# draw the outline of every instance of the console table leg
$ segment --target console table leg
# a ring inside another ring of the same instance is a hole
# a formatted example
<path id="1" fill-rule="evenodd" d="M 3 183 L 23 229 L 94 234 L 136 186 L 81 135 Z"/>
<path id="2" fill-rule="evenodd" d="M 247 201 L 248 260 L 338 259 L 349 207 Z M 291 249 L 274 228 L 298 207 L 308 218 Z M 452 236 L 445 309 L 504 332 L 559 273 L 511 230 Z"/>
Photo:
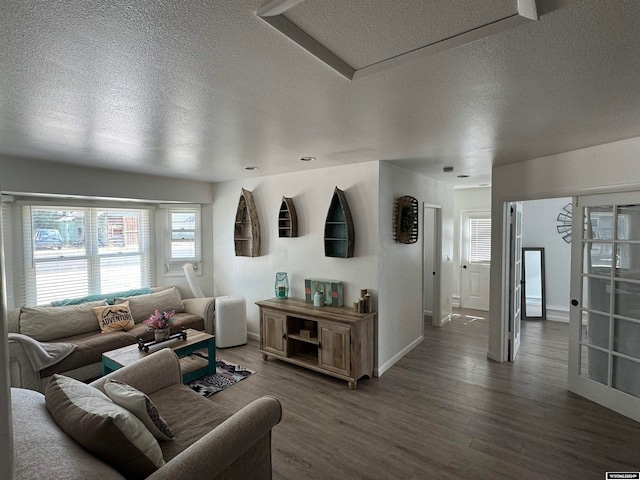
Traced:
<path id="1" fill-rule="evenodd" d="M 357 386 L 357 381 L 349 381 L 348 384 L 350 390 L 355 390 Z"/>
<path id="2" fill-rule="evenodd" d="M 264 361 L 268 360 L 268 355 L 263 353 L 262 356 L 262 357 Z"/>

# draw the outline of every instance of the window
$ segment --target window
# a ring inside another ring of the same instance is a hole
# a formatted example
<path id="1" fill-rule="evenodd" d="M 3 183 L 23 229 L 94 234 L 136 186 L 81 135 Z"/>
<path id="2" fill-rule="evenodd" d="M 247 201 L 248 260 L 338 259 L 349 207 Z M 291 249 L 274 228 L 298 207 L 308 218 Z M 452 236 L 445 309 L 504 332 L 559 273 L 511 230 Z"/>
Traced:
<path id="1" fill-rule="evenodd" d="M 192 263 L 196 265 L 196 274 L 201 274 L 201 209 L 199 205 L 162 205 L 165 231 L 162 236 L 165 240 L 165 256 L 166 274 L 182 274 L 182 269 L 185 263 Z"/>
<path id="2" fill-rule="evenodd" d="M 24 297 L 26 305 L 47 303 L 53 300 L 151 286 L 154 278 L 150 236 L 150 212 L 148 208 L 123 208 L 99 207 L 93 208 L 69 206 L 23 205 Z"/>
<path id="3" fill-rule="evenodd" d="M 469 233 L 470 237 L 469 248 L 469 263 L 490 263 L 491 257 L 491 218 L 469 218 Z"/>

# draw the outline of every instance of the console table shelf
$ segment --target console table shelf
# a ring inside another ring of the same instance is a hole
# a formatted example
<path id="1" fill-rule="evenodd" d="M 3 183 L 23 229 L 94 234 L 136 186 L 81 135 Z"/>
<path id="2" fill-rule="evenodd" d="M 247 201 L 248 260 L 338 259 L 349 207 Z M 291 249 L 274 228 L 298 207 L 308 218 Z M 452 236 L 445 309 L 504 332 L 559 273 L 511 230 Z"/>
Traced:
<path id="1" fill-rule="evenodd" d="M 365 376 L 373 377 L 374 340 L 374 327 L 375 313 L 360 314 L 347 307 L 316 307 L 298 299 L 274 299 L 255 302 L 260 308 L 260 331 L 261 343 L 260 350 L 265 360 L 271 355 L 278 359 L 336 377 L 348 381 L 349 388 L 356 389 L 358 379 Z"/>

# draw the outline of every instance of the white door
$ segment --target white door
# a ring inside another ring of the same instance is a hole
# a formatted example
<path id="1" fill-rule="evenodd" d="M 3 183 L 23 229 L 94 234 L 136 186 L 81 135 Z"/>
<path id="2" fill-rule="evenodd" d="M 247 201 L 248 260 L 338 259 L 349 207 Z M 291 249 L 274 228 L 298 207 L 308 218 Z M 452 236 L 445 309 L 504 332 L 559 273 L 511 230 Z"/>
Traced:
<path id="1" fill-rule="evenodd" d="M 569 387 L 571 391 L 640 422 L 640 192 L 633 193 L 585 196 L 574 200 L 572 234 L 572 264 L 569 358 Z"/>
<path id="2" fill-rule="evenodd" d="M 461 281 L 460 306 L 465 308 L 485 311 L 489 310 L 490 264 L 491 242 L 491 213 L 487 212 L 463 212 L 461 218 L 461 272 L 460 277 Z"/>
<path id="3" fill-rule="evenodd" d="M 522 281 L 522 202 L 515 202 L 508 205 L 510 216 L 510 307 L 509 344 L 509 353 L 508 357 L 509 361 L 514 361 L 518 352 L 520 344 L 521 321 Z"/>

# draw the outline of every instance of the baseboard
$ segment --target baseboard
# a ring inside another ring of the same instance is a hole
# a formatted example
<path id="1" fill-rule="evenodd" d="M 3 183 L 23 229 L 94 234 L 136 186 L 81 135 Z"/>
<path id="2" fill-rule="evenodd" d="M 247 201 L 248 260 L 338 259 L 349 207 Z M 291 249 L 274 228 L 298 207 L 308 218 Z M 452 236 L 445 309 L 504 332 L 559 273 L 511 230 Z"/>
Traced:
<path id="1" fill-rule="evenodd" d="M 456 308 L 460 308 L 460 296 L 455 294 L 453 295 L 452 296 L 452 307 Z"/>
<path id="2" fill-rule="evenodd" d="M 498 362 L 500 362 L 500 356 L 494 353 L 495 352 L 488 351 L 487 353 L 487 357 L 492 360 Z"/>
<path id="3" fill-rule="evenodd" d="M 445 316 L 445 317 L 440 320 L 439 327 L 441 327 L 443 326 L 451 320 L 452 316 L 453 315 L 449 314 Z"/>
<path id="4" fill-rule="evenodd" d="M 260 341 L 260 335 L 258 333 L 248 332 L 247 333 L 247 337 L 256 340 Z"/>
<path id="5" fill-rule="evenodd" d="M 560 322 L 565 323 L 569 323 L 569 311 L 562 308 L 555 308 L 547 307 L 546 312 L 546 319 L 552 321 Z"/>
<path id="6" fill-rule="evenodd" d="M 401 351 L 395 355 L 388 361 L 377 369 L 377 376 L 382 376 L 383 374 L 403 357 L 412 350 L 418 345 L 423 342 L 424 336 L 422 335 L 412 342 L 406 347 Z"/>

